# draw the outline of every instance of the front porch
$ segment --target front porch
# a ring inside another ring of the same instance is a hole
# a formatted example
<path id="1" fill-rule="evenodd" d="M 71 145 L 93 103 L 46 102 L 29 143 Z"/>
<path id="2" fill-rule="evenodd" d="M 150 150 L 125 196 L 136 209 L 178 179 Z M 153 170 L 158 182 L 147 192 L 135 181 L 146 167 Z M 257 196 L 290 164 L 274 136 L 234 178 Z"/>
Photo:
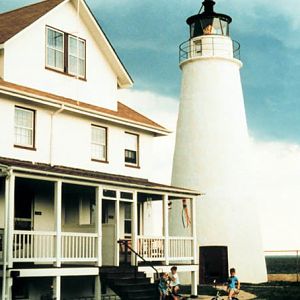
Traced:
<path id="1" fill-rule="evenodd" d="M 0 263 L 3 267 L 3 274 L 8 274 L 9 269 L 19 270 L 39 267 L 56 268 L 100 268 L 106 266 L 116 267 L 126 264 L 138 267 L 139 271 L 146 267 L 145 272 L 152 277 L 154 273 L 145 265 L 144 260 L 156 266 L 158 270 L 169 269 L 171 264 L 180 265 L 185 272 L 193 272 L 193 286 L 197 285 L 196 273 L 197 252 L 195 218 L 196 192 L 150 183 L 146 180 L 115 176 L 114 180 L 102 180 L 93 174 L 92 178 L 85 176 L 72 176 L 66 176 L 66 169 L 63 170 L 64 174 L 54 173 L 55 168 L 51 167 L 51 172 L 36 172 L 35 166 L 31 164 L 32 169 L 12 168 L 2 169 L 2 177 L 0 177 L 0 211 L 4 212 L 3 223 L 0 219 Z M 117 243 L 121 240 L 126 240 L 134 251 L 126 250 Z M 3 287 L 10 281 L 5 275 L 3 279 Z"/>
<path id="2" fill-rule="evenodd" d="M 128 240 L 132 248 L 147 261 L 163 263 L 167 265 L 182 262 L 189 264 L 195 263 L 197 259 L 195 236 L 195 229 L 193 225 L 194 198 L 185 198 L 186 224 L 179 228 L 177 222 L 172 221 L 175 217 L 170 205 L 175 202 L 181 203 L 183 198 L 175 194 L 160 193 L 155 191 L 146 191 L 116 187 L 65 181 L 61 180 L 57 181 L 31 176 L 12 175 L 9 179 L 8 190 L 1 193 L 7 195 L 5 210 L 8 214 L 7 225 L 7 243 L 0 247 L 0 258 L 4 257 L 3 250 L 7 249 L 7 262 L 11 267 L 16 263 L 53 264 L 57 266 L 70 263 L 115 266 L 130 260 L 124 261 L 124 248 L 118 245 L 117 240 Z M 141 260 L 132 253 L 130 263 L 134 265 L 138 264 Z M 6 230 L 0 229 L 0 241 L 5 241 L 4 234 Z M 175 236 L 174 231 L 183 235 Z M 178 226 L 175 231 L 170 226 Z"/>

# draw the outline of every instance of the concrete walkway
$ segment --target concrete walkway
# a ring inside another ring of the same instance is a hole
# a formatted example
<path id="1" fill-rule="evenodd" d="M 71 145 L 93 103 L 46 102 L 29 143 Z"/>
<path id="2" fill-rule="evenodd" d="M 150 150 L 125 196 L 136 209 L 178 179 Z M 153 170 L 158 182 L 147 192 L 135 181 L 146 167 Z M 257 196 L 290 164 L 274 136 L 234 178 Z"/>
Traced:
<path id="1" fill-rule="evenodd" d="M 256 297 L 257 296 L 252 294 L 241 290 L 238 296 L 238 299 L 241 300 L 246 300 L 255 299 Z M 211 300 L 213 297 L 214 296 L 202 295 L 200 297 L 199 295 L 197 299 L 207 300 Z M 227 296 L 221 296 L 221 299 L 226 300 L 227 300 Z M 186 298 L 189 299 L 191 298 Z"/>

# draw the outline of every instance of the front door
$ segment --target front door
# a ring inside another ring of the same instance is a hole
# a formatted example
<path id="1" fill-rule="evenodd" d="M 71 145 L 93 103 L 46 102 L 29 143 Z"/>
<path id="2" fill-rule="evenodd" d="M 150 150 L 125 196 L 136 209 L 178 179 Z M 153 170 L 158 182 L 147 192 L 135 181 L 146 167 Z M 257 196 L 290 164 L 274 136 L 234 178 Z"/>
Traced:
<path id="1" fill-rule="evenodd" d="M 105 266 L 112 266 L 116 265 L 116 250 L 115 252 L 117 239 L 116 226 L 116 208 L 115 210 L 116 201 L 112 200 L 107 200 L 103 199 L 102 202 L 102 264 Z"/>
<path id="2" fill-rule="evenodd" d="M 200 265 L 199 263 L 200 284 L 210 284 L 214 282 L 215 279 L 219 283 L 225 283 L 228 277 L 228 252 L 227 247 L 223 246 L 205 246 L 200 248 Z"/>

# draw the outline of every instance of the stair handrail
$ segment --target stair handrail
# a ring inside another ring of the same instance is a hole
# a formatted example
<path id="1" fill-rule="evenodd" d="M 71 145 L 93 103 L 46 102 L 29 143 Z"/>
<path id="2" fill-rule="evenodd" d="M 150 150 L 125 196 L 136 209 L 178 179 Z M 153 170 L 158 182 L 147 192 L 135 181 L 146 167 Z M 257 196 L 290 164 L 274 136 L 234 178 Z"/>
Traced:
<path id="1" fill-rule="evenodd" d="M 145 263 L 149 264 L 149 266 L 156 272 L 157 280 L 159 277 L 159 273 L 158 271 L 150 261 L 148 261 L 138 253 L 130 246 L 128 244 L 129 241 L 127 240 L 118 240 L 117 243 L 122 244 L 125 246 L 125 251 L 129 250 L 128 249 L 132 251 L 135 255 L 136 256 L 143 260 Z"/>

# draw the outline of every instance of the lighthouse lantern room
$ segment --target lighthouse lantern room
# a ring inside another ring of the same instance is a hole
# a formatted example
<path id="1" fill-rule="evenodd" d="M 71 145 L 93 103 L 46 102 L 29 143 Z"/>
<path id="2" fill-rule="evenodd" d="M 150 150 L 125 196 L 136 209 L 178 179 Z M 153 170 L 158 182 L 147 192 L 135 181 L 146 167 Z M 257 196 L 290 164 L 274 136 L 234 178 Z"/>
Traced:
<path id="1" fill-rule="evenodd" d="M 180 63 L 187 59 L 188 59 L 200 56 L 224 56 L 230 58 L 240 58 L 240 47 L 239 43 L 230 39 L 229 32 L 229 26 L 233 19 L 229 16 L 224 14 L 216 13 L 214 9 L 215 2 L 211 0 L 205 0 L 198 14 L 189 17 L 186 22 L 190 27 L 190 39 L 180 45 Z"/>

